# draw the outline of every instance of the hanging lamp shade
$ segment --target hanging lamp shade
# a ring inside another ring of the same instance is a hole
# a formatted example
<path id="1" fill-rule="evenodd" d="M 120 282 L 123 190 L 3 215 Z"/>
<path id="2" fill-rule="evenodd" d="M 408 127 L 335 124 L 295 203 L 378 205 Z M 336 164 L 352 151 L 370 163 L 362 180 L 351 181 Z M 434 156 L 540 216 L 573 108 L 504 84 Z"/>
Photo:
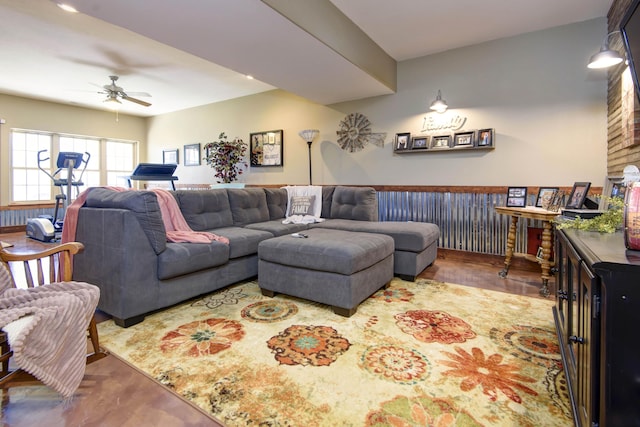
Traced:
<path id="1" fill-rule="evenodd" d="M 441 113 L 445 112 L 448 108 L 447 102 L 443 100 L 441 96 L 441 92 L 439 89 L 435 100 L 431 103 L 430 108 L 431 109 L 439 113 Z"/>
<path id="2" fill-rule="evenodd" d="M 609 44 L 609 37 L 613 34 L 620 31 L 615 31 L 608 34 L 605 38 L 599 52 L 591 56 L 588 64 L 588 68 L 593 69 L 598 69 L 607 68 L 620 63 L 624 61 L 623 57 L 617 50 L 610 49 Z"/>

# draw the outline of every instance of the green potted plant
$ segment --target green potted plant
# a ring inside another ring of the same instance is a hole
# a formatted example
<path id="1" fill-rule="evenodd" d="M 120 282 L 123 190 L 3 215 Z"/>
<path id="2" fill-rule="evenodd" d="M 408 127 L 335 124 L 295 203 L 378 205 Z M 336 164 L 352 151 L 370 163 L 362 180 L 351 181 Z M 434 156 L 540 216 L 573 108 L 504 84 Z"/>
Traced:
<path id="1" fill-rule="evenodd" d="M 225 133 L 221 132 L 217 141 L 209 142 L 204 145 L 206 156 L 203 158 L 209 166 L 215 170 L 215 176 L 219 183 L 229 184 L 235 182 L 244 171 L 242 166 L 247 167 L 247 163 L 243 160 L 248 146 L 239 138 L 229 141 Z"/>

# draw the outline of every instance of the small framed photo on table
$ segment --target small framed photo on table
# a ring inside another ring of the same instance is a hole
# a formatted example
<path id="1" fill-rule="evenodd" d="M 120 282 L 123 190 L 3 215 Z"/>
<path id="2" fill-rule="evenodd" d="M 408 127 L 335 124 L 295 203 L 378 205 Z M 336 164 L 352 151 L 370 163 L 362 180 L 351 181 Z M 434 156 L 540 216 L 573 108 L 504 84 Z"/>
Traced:
<path id="1" fill-rule="evenodd" d="M 540 187 L 537 195 L 536 202 L 535 206 L 543 208 L 548 209 L 552 202 L 554 197 L 559 189 L 559 187 Z"/>
<path id="2" fill-rule="evenodd" d="M 527 187 L 508 187 L 506 207 L 526 207 Z"/>
<path id="3" fill-rule="evenodd" d="M 565 209 L 581 209 L 585 200 L 591 184 L 590 182 L 575 182 L 573 186 L 572 190 L 569 196 Z"/>

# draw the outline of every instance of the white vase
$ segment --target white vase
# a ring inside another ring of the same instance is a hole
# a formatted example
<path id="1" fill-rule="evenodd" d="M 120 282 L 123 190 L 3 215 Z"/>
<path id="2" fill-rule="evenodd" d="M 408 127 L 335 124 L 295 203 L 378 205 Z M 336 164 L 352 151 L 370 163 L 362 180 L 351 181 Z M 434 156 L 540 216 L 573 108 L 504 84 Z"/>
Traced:
<path id="1" fill-rule="evenodd" d="M 210 188 L 212 189 L 227 188 L 243 188 L 245 187 L 245 183 L 235 182 L 231 182 L 233 183 L 221 183 L 211 184 Z"/>

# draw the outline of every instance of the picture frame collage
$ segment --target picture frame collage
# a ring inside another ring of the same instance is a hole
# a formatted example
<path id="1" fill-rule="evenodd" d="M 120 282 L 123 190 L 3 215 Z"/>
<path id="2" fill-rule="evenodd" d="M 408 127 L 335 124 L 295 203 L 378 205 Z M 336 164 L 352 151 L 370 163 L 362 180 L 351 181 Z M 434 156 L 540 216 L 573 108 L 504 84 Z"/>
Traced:
<path id="1" fill-rule="evenodd" d="M 451 133 L 446 133 L 431 135 L 418 135 L 412 136 L 410 132 L 397 133 L 394 143 L 393 150 L 396 153 L 423 152 L 443 151 L 465 149 L 491 149 L 495 148 L 495 132 L 493 128 L 487 128 L 485 129 L 470 130 Z"/>

